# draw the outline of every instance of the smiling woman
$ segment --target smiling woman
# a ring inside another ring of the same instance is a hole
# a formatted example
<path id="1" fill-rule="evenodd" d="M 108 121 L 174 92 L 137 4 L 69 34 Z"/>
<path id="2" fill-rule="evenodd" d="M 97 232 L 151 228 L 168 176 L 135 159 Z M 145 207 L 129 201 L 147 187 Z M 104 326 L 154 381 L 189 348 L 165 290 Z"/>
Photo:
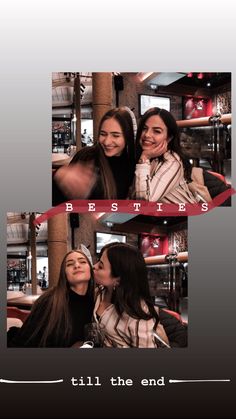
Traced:
<path id="1" fill-rule="evenodd" d="M 140 121 L 137 132 L 136 147 L 137 158 L 135 187 L 136 191 L 136 198 L 167 203 L 190 203 L 205 202 L 204 198 L 194 195 L 189 189 L 188 184 L 191 180 L 191 165 L 184 156 L 180 148 L 180 142 L 177 123 L 171 113 L 163 109 L 155 107 L 146 111 Z"/>
<path id="2" fill-rule="evenodd" d="M 91 321 L 92 313 L 94 304 L 93 297 L 93 271 L 92 266 L 87 256 L 82 250 L 76 250 L 68 252 L 62 261 L 59 278 L 57 285 L 44 293 L 34 304 L 30 315 L 20 329 L 9 330 L 8 335 L 8 346 L 13 347 L 69 347 L 80 341 L 84 341 L 84 326 Z"/>
<path id="3" fill-rule="evenodd" d="M 135 167 L 134 130 L 132 118 L 129 111 L 124 107 L 112 109 L 105 114 L 100 121 L 98 139 L 97 144 L 91 147 L 84 147 L 75 154 L 69 166 L 60 168 L 56 173 L 53 180 L 53 205 L 57 205 L 69 199 L 126 199 L 133 180 Z"/>
<path id="4" fill-rule="evenodd" d="M 90 279 L 91 275 L 91 269 L 88 261 L 86 257 L 81 253 L 76 251 L 72 252 L 67 256 L 65 266 L 65 272 L 70 288 L 71 289 L 76 292 L 80 295 L 85 295 L 87 291 L 88 287 L 88 283 Z"/>
<path id="5" fill-rule="evenodd" d="M 116 120 L 115 118 L 112 118 L 105 120 L 102 125 L 99 134 L 99 138 L 98 140 L 104 152 L 105 156 L 109 157 L 116 156 L 120 156 L 122 153 L 125 147 L 125 140 L 123 132 L 120 125 Z"/>

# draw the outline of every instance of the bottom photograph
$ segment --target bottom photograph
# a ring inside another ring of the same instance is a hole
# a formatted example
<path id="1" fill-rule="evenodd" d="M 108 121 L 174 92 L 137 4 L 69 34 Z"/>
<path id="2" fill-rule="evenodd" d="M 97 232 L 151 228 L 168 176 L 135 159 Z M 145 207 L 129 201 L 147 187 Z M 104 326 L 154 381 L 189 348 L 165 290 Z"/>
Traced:
<path id="1" fill-rule="evenodd" d="M 95 213 L 91 214 L 63 213 L 54 216 L 38 224 L 37 219 L 41 214 L 37 212 L 7 212 L 7 313 L 6 330 L 8 347 L 41 347 L 89 349 L 98 348 L 147 348 L 166 349 L 187 347 L 188 319 L 188 234 L 187 217 L 160 217 L 119 213 Z"/>

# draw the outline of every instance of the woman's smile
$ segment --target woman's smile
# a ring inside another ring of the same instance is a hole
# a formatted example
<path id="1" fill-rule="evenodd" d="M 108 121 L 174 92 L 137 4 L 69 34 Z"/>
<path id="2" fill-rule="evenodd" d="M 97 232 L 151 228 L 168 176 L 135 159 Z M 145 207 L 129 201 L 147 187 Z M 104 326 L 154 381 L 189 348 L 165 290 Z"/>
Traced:
<path id="1" fill-rule="evenodd" d="M 125 139 L 120 125 L 114 118 L 110 118 L 106 120 L 105 120 L 102 125 L 100 130 L 99 137 L 99 142 L 104 152 L 107 157 L 120 156 L 122 153 L 125 147 Z"/>
<path id="2" fill-rule="evenodd" d="M 155 145 L 155 141 L 154 141 L 147 139 L 142 139 L 142 146 L 147 146 L 147 147 Z"/>

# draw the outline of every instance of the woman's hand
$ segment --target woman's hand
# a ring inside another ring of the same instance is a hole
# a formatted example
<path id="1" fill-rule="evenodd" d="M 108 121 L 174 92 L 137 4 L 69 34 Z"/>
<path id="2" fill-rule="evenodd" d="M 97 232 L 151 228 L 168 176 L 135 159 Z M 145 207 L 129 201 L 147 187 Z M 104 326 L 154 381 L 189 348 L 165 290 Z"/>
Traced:
<path id="1" fill-rule="evenodd" d="M 141 155 L 141 159 L 146 160 L 144 159 L 149 159 L 158 157 L 164 154 L 167 150 L 167 146 L 168 144 L 166 140 L 164 140 L 157 145 L 153 145 L 153 146 L 147 149 L 143 150 Z"/>
<path id="2" fill-rule="evenodd" d="M 84 163 L 78 162 L 68 166 L 64 166 L 57 170 L 54 178 L 59 187 L 68 198 L 69 199 L 86 199 L 90 194 L 92 189 L 97 181 L 97 176 L 93 164 L 89 163 Z"/>

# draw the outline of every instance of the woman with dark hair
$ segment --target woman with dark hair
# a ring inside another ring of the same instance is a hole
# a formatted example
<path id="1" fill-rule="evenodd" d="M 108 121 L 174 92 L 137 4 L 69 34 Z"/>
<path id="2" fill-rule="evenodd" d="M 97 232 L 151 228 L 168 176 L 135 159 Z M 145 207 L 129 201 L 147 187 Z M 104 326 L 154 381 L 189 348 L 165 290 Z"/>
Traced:
<path id="1" fill-rule="evenodd" d="M 99 127 L 98 143 L 91 147 L 84 147 L 75 154 L 69 166 L 65 166 L 57 170 L 53 182 L 53 206 L 69 199 L 127 199 L 129 188 L 133 181 L 135 166 L 134 130 L 131 112 L 125 107 L 112 109 L 105 114 L 101 120 Z"/>
<path id="2" fill-rule="evenodd" d="M 94 317 L 100 324 L 105 333 L 105 337 L 104 346 L 111 347 L 128 347 L 151 348 L 163 346 L 167 347 L 174 346 L 187 346 L 186 329 L 178 320 L 154 306 L 149 290 L 146 267 L 144 259 L 140 251 L 134 247 L 127 244 L 119 243 L 112 243 L 103 247 L 99 256 L 99 260 L 94 267 L 94 275 L 98 288 L 94 311 Z"/>
<path id="3" fill-rule="evenodd" d="M 10 329 L 8 333 L 8 346 L 13 347 L 69 347 L 79 341 L 84 341 L 84 326 L 91 321 L 94 304 L 93 272 L 92 265 L 85 251 L 79 250 L 72 250 L 66 254 L 62 262 L 58 282 L 56 286 L 44 292 L 34 304 L 29 316 L 23 325 L 18 331 Z"/>
<path id="4" fill-rule="evenodd" d="M 145 112 L 140 121 L 137 132 L 136 147 L 137 164 L 135 173 L 136 177 L 135 182 L 136 198 L 150 201 L 168 203 L 189 203 L 206 202 L 205 198 L 194 192 L 191 192 L 189 185 L 191 181 L 191 174 L 192 166 L 184 156 L 181 150 L 178 128 L 176 121 L 169 111 L 155 107 Z"/>

